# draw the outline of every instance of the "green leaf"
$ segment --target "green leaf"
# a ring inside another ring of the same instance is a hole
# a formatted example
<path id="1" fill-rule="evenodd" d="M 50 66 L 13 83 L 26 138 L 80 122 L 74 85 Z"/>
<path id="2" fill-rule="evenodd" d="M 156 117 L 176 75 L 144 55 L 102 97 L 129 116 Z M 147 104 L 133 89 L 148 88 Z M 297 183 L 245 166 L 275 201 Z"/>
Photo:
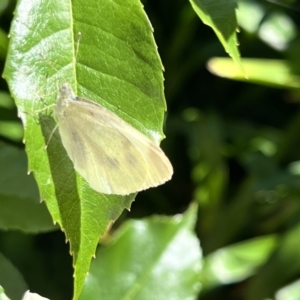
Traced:
<path id="1" fill-rule="evenodd" d="M 276 236 L 271 235 L 253 239 L 235 244 L 227 247 L 221 248 L 206 257 L 204 267 L 202 272 L 203 282 L 202 280 L 205 289 L 209 289 L 215 286 L 220 285 L 229 284 L 243 280 L 253 275 L 261 265 L 263 265 L 277 245 L 277 240 Z"/>
<path id="2" fill-rule="evenodd" d="M 16 112 L 16 108 L 15 104 L 13 100 L 7 92 L 0 91 L 0 97 L 1 101 L 0 106 L 0 135 L 9 139 L 16 142 L 21 142 L 24 135 L 23 128 L 23 127 L 19 118 L 17 117 Z"/>
<path id="3" fill-rule="evenodd" d="M 15 142 L 19 142 L 22 140 L 23 134 L 23 128 L 19 121 L 0 121 L 0 135 L 5 137 Z"/>
<path id="4" fill-rule="evenodd" d="M 222 44 L 226 52 L 230 55 L 233 60 L 238 66 L 243 73 L 243 69 L 240 57 L 239 52 L 237 47 L 238 43 L 236 34 L 237 30 L 237 20 L 236 16 L 235 11 L 237 5 L 235 0 L 204 0 L 206 1 L 198 0 L 190 0 L 191 4 L 193 8 L 204 24 L 210 26 L 214 31 L 218 38 Z"/>
<path id="5" fill-rule="evenodd" d="M 75 269 L 74 299 L 78 298 L 99 238 L 104 234 L 108 225 L 117 218 L 125 208 L 129 209 L 135 195 L 123 197 L 114 195 L 101 195 L 90 189 L 88 184 L 74 171 L 73 166 L 64 149 L 57 130 L 49 142 L 51 134 L 56 126 L 53 118 L 44 108 L 54 103 L 57 86 L 66 81 L 71 84 L 77 95 L 99 103 L 117 114 L 142 132 L 158 142 L 163 138 L 162 128 L 165 106 L 163 87 L 162 67 L 153 37 L 151 26 L 138 0 L 125 0 L 112 1 L 108 0 L 76 1 L 53 1 L 43 0 L 27 1 L 23 0 L 18 2 L 10 33 L 11 37 L 4 76 L 8 82 L 10 90 L 16 101 L 25 129 L 25 138 L 30 170 L 34 172 L 40 190 L 41 198 L 45 201 L 54 221 L 59 223 L 69 241 Z M 78 52 L 77 41 L 79 31 L 81 38 Z M 45 146 L 48 142 L 48 146 L 45 152 Z"/>
<path id="6" fill-rule="evenodd" d="M 273 11 L 266 8 L 266 2 L 252 1 L 239 1 L 237 13 L 238 23 L 243 30 L 248 31 L 251 35 L 255 34 L 267 45 L 278 51 L 283 51 L 292 49 L 291 42 L 295 42 L 297 35 L 297 25 L 288 14 L 288 10 L 285 12 L 277 10 Z M 282 5 L 283 2 L 278 1 L 276 4 Z"/>
<path id="7" fill-rule="evenodd" d="M 1 269 L 0 276 L 0 300 L 1 298 L 1 286 L 5 289 L 6 295 L 10 297 L 13 300 L 21 299 L 21 298 L 24 293 L 28 288 L 26 283 L 25 283 L 24 279 L 17 269 L 13 266 L 11 262 L 8 260 L 0 253 L 0 271 Z M 8 298 L 3 298 L 3 299 L 7 299 Z"/>
<path id="8" fill-rule="evenodd" d="M 283 13 L 275 12 L 266 16 L 263 21 L 261 25 L 258 33 L 260 38 L 267 44 L 277 50 L 282 51 L 288 49 L 289 43 L 297 37 L 297 29 L 296 25 L 293 21 L 292 18 Z"/>
<path id="9" fill-rule="evenodd" d="M 108 300 L 121 299 L 141 299 L 145 300 L 186 299 L 196 299 L 201 286 L 198 280 L 201 268 L 201 252 L 198 240 L 194 232 L 197 213 L 197 206 L 193 204 L 185 214 L 172 217 L 165 217 L 157 216 L 142 220 L 129 221 L 120 228 L 113 241 L 106 246 L 99 249 L 97 257 L 92 263 L 91 269 L 86 279 L 82 294 L 79 299 L 104 299 Z"/>
<path id="10" fill-rule="evenodd" d="M 297 280 L 292 283 L 282 288 L 277 292 L 276 291 L 275 300 L 297 300 L 295 299 L 299 298 L 300 292 L 300 280 Z"/>
<path id="11" fill-rule="evenodd" d="M 209 71 L 218 76 L 228 78 L 234 80 L 249 82 L 269 86 L 281 88 L 300 88 L 300 79 L 299 75 L 293 73 L 292 69 L 288 62 L 283 60 L 259 59 L 243 59 L 243 65 L 248 78 L 245 78 L 244 74 L 230 59 L 224 58 L 212 58 L 208 63 L 208 67 Z"/>
<path id="12" fill-rule="evenodd" d="M 300 231 L 300 224 L 299 222 L 288 231 L 282 235 L 278 241 L 278 247 L 268 262 L 261 268 L 259 273 L 248 282 L 246 294 L 247 295 L 246 300 L 263 299 L 272 295 L 280 288 L 284 286 L 288 281 L 295 278 L 298 276 L 300 267 L 299 249 L 300 245 L 299 237 Z"/>
<path id="13" fill-rule="evenodd" d="M 246 31 L 253 34 L 257 32 L 259 29 L 260 24 L 261 26 L 261 22 L 266 13 L 265 10 L 264 6 L 257 2 L 251 1 L 246 1 L 239 1 L 238 6 L 237 14 L 238 24 Z"/>
<path id="14" fill-rule="evenodd" d="M 8 46 L 8 40 L 7 33 L 3 31 L 0 27 L 0 58 L 3 59 L 6 57 L 7 50 Z"/>
<path id="15" fill-rule="evenodd" d="M 36 183 L 32 175 L 27 175 L 27 160 L 25 152 L 15 147 L 0 143 L 0 164 L 2 167 L 0 171 L 0 228 L 7 230 L 20 230 L 29 233 L 34 233 L 52 230 L 56 228 L 52 221 L 44 203 L 40 203 L 38 191 Z"/>
<path id="16" fill-rule="evenodd" d="M 0 284 L 0 300 L 10 300 L 5 293 L 5 292 L 2 286 Z"/>

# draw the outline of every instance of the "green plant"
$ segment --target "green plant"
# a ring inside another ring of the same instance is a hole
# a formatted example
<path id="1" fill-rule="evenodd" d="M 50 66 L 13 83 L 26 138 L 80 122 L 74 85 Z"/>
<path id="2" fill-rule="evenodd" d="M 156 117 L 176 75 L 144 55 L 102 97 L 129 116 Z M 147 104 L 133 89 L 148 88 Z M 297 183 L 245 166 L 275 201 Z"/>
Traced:
<path id="1" fill-rule="evenodd" d="M 22 128 L 12 101 L 1 82 L 0 136 L 1 183 L 0 188 L 0 284 L 0 299 L 20 299 L 26 289 L 53 299 L 93 299 L 238 299 L 252 300 L 298 295 L 299 257 L 299 156 L 298 151 L 299 115 L 297 107 L 299 83 L 297 24 L 297 11 L 266 2 L 244 1 L 230 1 L 172 1 L 145 1 L 145 8 L 155 30 L 154 34 L 166 73 L 165 92 L 168 105 L 165 131 L 167 138 L 162 144 L 175 169 L 173 180 L 163 186 L 141 193 L 133 204 L 134 196 L 98 195 L 75 173 L 62 145 L 57 131 L 50 137 L 55 127 L 51 109 L 59 85 L 67 81 L 75 88 L 78 95 L 97 101 L 158 142 L 164 137 L 162 129 L 165 106 L 162 66 L 147 16 L 139 0 L 50 1 L 18 1 L 11 27 L 9 46 L 3 30 L 8 30 L 7 23 L 0 24 L 0 54 L 5 62 L 4 75 L 23 121 L 27 160 L 22 142 Z M 2 16 L 8 16 L 13 9 L 13 3 L 2 1 Z M 238 40 L 236 31 L 239 26 L 242 32 L 239 36 L 242 56 L 252 60 L 241 60 L 237 46 Z M 237 82 L 216 78 L 207 72 L 206 63 L 210 72 Z M 64 237 L 59 228 L 64 231 L 68 245 L 63 244 Z M 231 57 L 224 58 L 224 49 Z M 198 17 L 210 27 L 203 26 Z M 113 230 L 107 231 L 116 220 Z M 72 271 L 75 276 L 72 290 Z M 79 31 L 82 39 L 77 43 Z M 68 251 L 69 246 L 74 269 Z M 148 216 L 155 214 L 171 216 Z M 28 169 L 34 173 L 26 175 Z"/>

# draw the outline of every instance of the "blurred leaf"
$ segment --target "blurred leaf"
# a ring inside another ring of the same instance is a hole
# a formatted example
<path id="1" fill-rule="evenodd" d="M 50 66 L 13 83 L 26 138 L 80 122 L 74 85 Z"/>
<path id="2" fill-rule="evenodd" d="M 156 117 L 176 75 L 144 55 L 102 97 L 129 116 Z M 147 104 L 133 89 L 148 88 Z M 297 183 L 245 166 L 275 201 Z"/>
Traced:
<path id="1" fill-rule="evenodd" d="M 222 153 L 223 139 L 222 122 L 218 116 L 211 114 L 203 115 L 196 109 L 190 108 L 183 111 L 183 116 L 185 123 L 185 134 L 188 141 L 188 153 L 190 158 L 193 163 L 191 174 L 195 187 L 194 193 L 194 197 L 199 204 L 199 221 L 201 224 L 202 233 L 208 232 L 218 217 L 217 213 L 226 189 L 228 177 L 228 172 L 227 167 L 224 162 Z"/>
<path id="2" fill-rule="evenodd" d="M 257 168 L 262 170 L 264 173 L 257 172 L 256 176 L 249 176 L 249 178 L 239 185 L 239 189 L 234 196 L 230 203 L 225 204 L 220 207 L 217 220 L 212 228 L 205 236 L 205 247 L 206 251 L 210 252 L 215 250 L 234 241 L 235 237 L 252 227 L 257 226 L 257 224 L 253 225 L 254 217 L 259 217 L 259 213 L 264 213 L 259 209 L 263 209 L 265 205 L 269 207 L 268 214 L 271 220 L 260 217 L 265 220 L 259 225 L 263 226 L 274 227 L 274 223 L 277 223 L 277 227 L 281 224 L 298 218 L 300 210 L 298 199 L 300 195 L 299 190 L 299 176 L 295 176 L 285 171 L 279 169 L 268 175 L 264 172 L 268 171 L 273 172 L 267 166 L 259 168 L 263 164 L 263 160 L 257 160 L 254 164 Z M 298 187 L 298 191 L 295 191 L 295 186 Z M 293 197 L 295 203 L 292 202 Z M 273 222 L 273 226 L 269 222 Z"/>
<path id="3" fill-rule="evenodd" d="M 204 261 L 204 267 L 201 276 L 204 287 L 204 289 L 210 289 L 219 285 L 229 284 L 246 279 L 255 274 L 259 267 L 263 265 L 277 245 L 277 240 L 276 236 L 265 236 L 256 238 L 221 248 L 207 256 Z"/>
<path id="4" fill-rule="evenodd" d="M 282 288 L 277 292 L 276 291 L 275 300 L 295 300 L 299 299 L 300 291 L 300 280 L 298 280 Z"/>
<path id="5" fill-rule="evenodd" d="M 10 297 L 11 300 L 19 300 L 27 289 L 28 289 L 27 285 L 24 280 L 24 279 L 17 269 L 13 266 L 11 262 L 9 261 L 0 253 L 0 285 L 5 289 L 6 295 Z M 3 296 L 0 290 L 0 298 L 1 300 Z M 7 299 L 8 298 L 4 298 L 2 299 Z M 1 286 L 0 289 L 1 290 Z"/>
<path id="6" fill-rule="evenodd" d="M 20 120 L 17 116 L 17 113 L 15 104 L 11 96 L 7 93 L 2 91 L 1 93 L 0 91 L 0 136 L 2 136 L 15 142 L 21 142 L 22 139 L 24 134 L 23 132 L 23 128 Z"/>
<path id="7" fill-rule="evenodd" d="M 39 119 L 33 117 L 33 112 L 45 107 L 45 101 L 39 101 L 38 97 L 44 89 L 46 103 L 51 105 L 54 101 L 53 92 L 56 92 L 57 83 L 68 81 L 79 96 L 96 101 L 117 114 L 157 142 L 163 137 L 162 128 L 165 106 L 163 86 L 162 66 L 153 37 L 152 29 L 139 1 L 127 1 L 91 0 L 87 6 L 84 0 L 72 1 L 24 1 L 19 1 L 10 33 L 11 37 L 10 46 L 4 76 L 16 101 L 25 129 L 26 150 L 29 158 L 29 169 L 35 172 L 35 177 L 39 185 L 41 196 L 45 201 L 54 221 L 59 223 L 69 241 L 74 260 L 75 274 L 75 286 L 74 299 L 78 298 L 99 238 L 104 234 L 109 224 L 117 218 L 125 208 L 129 208 L 135 196 L 99 195 L 76 173 L 62 145 L 57 130 L 53 136 L 46 152 L 44 148 L 55 126 L 53 118 L 44 113 L 39 115 Z M 77 57 L 77 35 L 81 32 L 80 48 Z M 55 65 L 52 69 L 49 64 Z"/>
<path id="8" fill-rule="evenodd" d="M 286 50 L 290 43 L 297 35 L 297 26 L 291 17 L 286 13 L 280 10 L 269 12 L 265 6 L 266 3 L 262 2 L 261 3 L 254 1 L 244 0 L 239 2 L 237 13 L 238 22 L 241 27 L 251 33 L 256 35 L 265 43 L 271 47 L 277 50 L 281 51 Z M 280 2 L 277 3 L 280 5 Z"/>
<path id="9" fill-rule="evenodd" d="M 203 246 L 205 246 L 206 253 L 210 253 L 221 247 L 224 247 L 224 245 L 230 244 L 238 234 L 244 230 L 249 221 L 251 217 L 249 210 L 253 201 L 253 180 L 249 179 L 239 185 L 239 189 L 233 197 L 231 203 L 227 204 L 223 204 L 219 209 L 218 213 L 215 218 L 215 223 L 211 226 L 210 231 L 206 232 L 203 242 L 205 242 Z"/>
<path id="10" fill-rule="evenodd" d="M 23 137 L 23 128 L 19 121 L 0 121 L 0 135 L 9 139 L 15 142 L 21 142 Z"/>
<path id="11" fill-rule="evenodd" d="M 238 45 L 236 33 L 237 29 L 237 22 L 235 12 L 237 4 L 235 0 L 210 0 L 206 1 L 196 0 L 190 0 L 191 4 L 195 11 L 204 23 L 212 28 L 223 46 L 225 50 L 231 57 L 236 64 L 240 71 L 243 72 L 243 69 L 239 53 L 237 46 Z"/>
<path id="12" fill-rule="evenodd" d="M 0 27 L 0 58 L 3 59 L 6 57 L 8 46 L 8 39 L 6 31 L 5 33 Z"/>
<path id="13" fill-rule="evenodd" d="M 15 1 L 5 0 L 0 0 L 0 15 L 4 14 L 3 13 L 9 5 L 11 3 L 9 2 L 13 2 Z"/>
<path id="14" fill-rule="evenodd" d="M 52 221 L 44 203 L 39 203 L 40 200 L 36 183 L 32 175 L 27 175 L 27 160 L 25 152 L 15 147 L 0 143 L 0 164 L 2 167 L 0 173 L 0 228 L 7 230 L 18 230 L 33 233 L 48 231 L 57 228 Z"/>
<path id="15" fill-rule="evenodd" d="M 1 285 L 0 286 L 0 300 L 12 300 L 10 299 L 9 299 L 5 293 L 5 292 Z"/>
<path id="16" fill-rule="evenodd" d="M 261 59 L 243 59 L 243 65 L 248 78 L 245 78 L 244 74 L 240 70 L 230 59 L 224 58 L 211 58 L 208 63 L 208 68 L 210 72 L 218 76 L 235 80 L 241 81 L 245 81 L 251 83 L 255 83 L 268 86 L 283 88 L 300 88 L 300 76 L 292 73 L 291 68 L 288 63 L 288 61 L 279 60 Z"/>
<path id="17" fill-rule="evenodd" d="M 184 215 L 177 215 L 173 217 L 165 217 L 157 216 L 137 221 L 127 221 L 118 231 L 113 241 L 108 245 L 98 250 L 97 257 L 92 263 L 91 269 L 86 279 L 80 300 L 89 299 L 141 299 L 146 300 L 175 299 L 196 299 L 201 286 L 198 280 L 201 267 L 201 253 L 198 239 L 193 231 L 196 220 L 197 206 L 193 204 Z"/>
<path id="18" fill-rule="evenodd" d="M 259 29 L 258 33 L 260 38 L 266 43 L 275 49 L 282 51 L 287 48 L 289 42 L 297 36 L 296 26 L 292 19 L 287 15 L 280 12 L 274 12 L 266 17 L 263 21 Z"/>
<path id="19" fill-rule="evenodd" d="M 294 279 L 299 273 L 300 265 L 300 259 L 299 254 L 300 242 L 299 238 L 300 230 L 300 225 L 299 223 L 294 227 L 292 228 L 278 240 L 278 248 L 266 265 L 262 267 L 259 273 L 251 279 L 247 288 L 246 299 L 251 300 L 263 299 L 271 296 L 280 288 L 290 280 Z"/>
<path id="20" fill-rule="evenodd" d="M 189 156 L 194 162 L 194 167 L 192 171 L 192 178 L 197 186 L 195 190 L 195 196 L 201 206 L 205 207 L 209 204 L 211 206 L 217 206 L 221 199 L 226 183 L 227 174 L 225 165 L 223 164 L 222 155 L 222 123 L 218 116 L 212 115 L 201 116 L 201 114 L 195 109 L 189 108 L 183 112 L 185 120 L 187 121 L 186 134 L 189 142 L 188 149 Z"/>
<path id="21" fill-rule="evenodd" d="M 6 92 L 1 91 L 0 94 L 0 99 L 1 99 L 0 103 L 0 107 L 2 108 L 11 109 L 15 108 L 15 106 L 13 98 Z"/>
<path id="22" fill-rule="evenodd" d="M 239 26 L 245 30 L 246 30 L 251 33 L 257 33 L 263 17 L 265 14 L 265 10 L 263 6 L 259 3 L 254 1 L 242 0 L 240 0 L 238 4 L 237 15 L 238 22 Z"/>

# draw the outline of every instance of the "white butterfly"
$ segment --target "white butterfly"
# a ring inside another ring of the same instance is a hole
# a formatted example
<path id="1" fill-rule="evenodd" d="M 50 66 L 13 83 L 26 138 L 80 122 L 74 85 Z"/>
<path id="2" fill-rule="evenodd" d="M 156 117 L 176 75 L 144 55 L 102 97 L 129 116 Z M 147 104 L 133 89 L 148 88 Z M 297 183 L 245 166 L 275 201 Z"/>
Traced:
<path id="1" fill-rule="evenodd" d="M 69 84 L 66 83 L 60 88 L 54 110 L 54 115 L 57 121 L 62 143 L 74 165 L 75 170 L 86 180 L 93 189 L 101 193 L 108 194 L 126 195 L 162 184 L 170 179 L 173 173 L 173 169 L 170 162 L 161 149 L 150 139 L 116 115 L 100 105 L 96 103 L 76 96 Z"/>

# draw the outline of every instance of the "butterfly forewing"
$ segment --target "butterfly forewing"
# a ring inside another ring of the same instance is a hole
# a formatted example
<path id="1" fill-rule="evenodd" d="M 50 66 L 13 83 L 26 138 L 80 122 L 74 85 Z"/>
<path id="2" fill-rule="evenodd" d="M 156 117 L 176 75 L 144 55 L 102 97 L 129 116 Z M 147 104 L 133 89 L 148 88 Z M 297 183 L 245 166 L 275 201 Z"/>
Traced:
<path id="1" fill-rule="evenodd" d="M 55 111 L 55 115 L 58 121 L 62 142 L 76 170 L 89 184 L 92 188 L 101 193 L 125 195 L 159 185 L 170 179 L 173 172 L 171 164 L 163 152 L 154 142 L 116 115 L 100 105 L 88 100 L 74 97 L 74 94 L 68 85 L 64 84 L 62 88 L 68 87 L 71 91 L 67 100 L 65 91 L 59 95 Z"/>

